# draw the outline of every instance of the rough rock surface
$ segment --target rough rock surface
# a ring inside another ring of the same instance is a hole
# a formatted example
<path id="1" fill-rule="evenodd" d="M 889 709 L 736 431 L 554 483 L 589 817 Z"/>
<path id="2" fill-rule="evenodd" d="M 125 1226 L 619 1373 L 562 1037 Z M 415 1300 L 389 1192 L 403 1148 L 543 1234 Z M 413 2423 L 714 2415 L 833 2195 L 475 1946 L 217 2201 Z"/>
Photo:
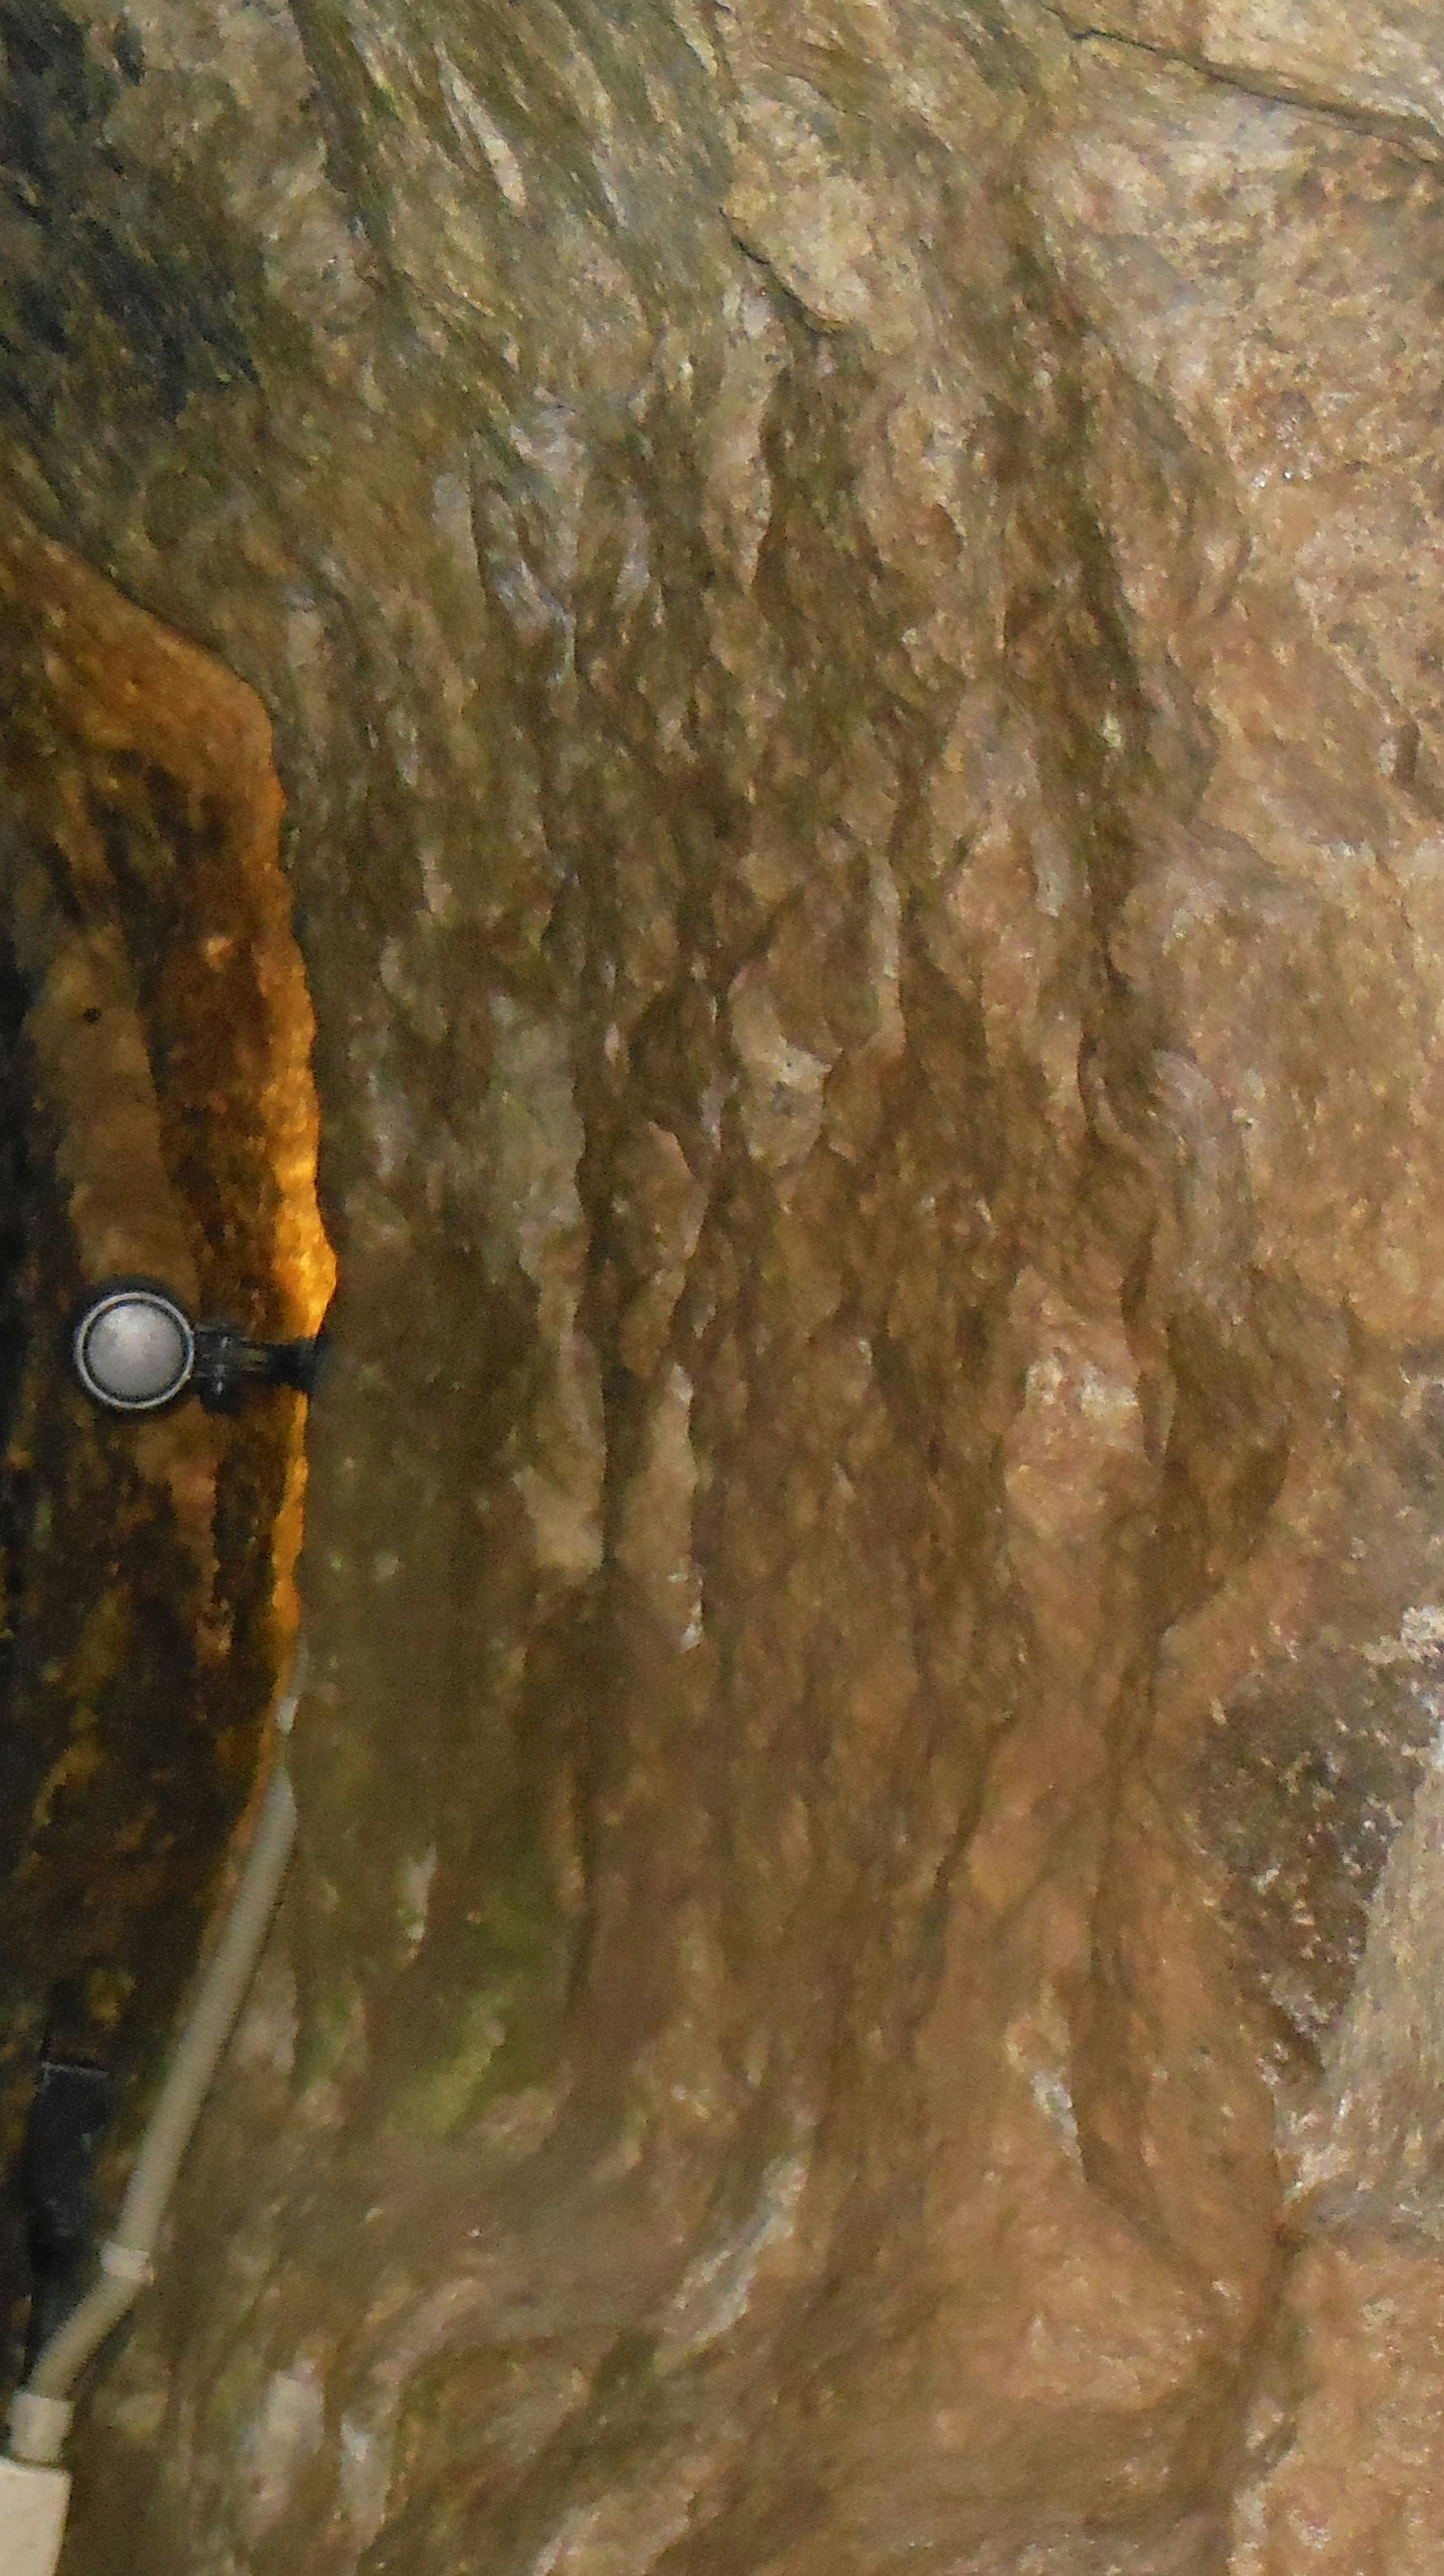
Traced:
<path id="1" fill-rule="evenodd" d="M 0 526 L 3 730 L 0 734 L 0 908 L 8 954 L 5 1043 L 11 1133 L 0 1566 L 4 1579 L 3 1877 L 0 1881 L 0 2118 L 12 2153 L 29 2100 L 37 2047 L 103 2054 L 125 2096 L 112 2150 L 124 2158 L 255 1770 L 264 1707 L 293 1635 L 303 1473 L 297 1400 L 281 1395 L 223 1422 L 191 1408 L 122 1425 L 91 1410 L 64 1363 L 70 1318 L 83 1287 L 123 1274 L 161 1276 L 192 1309 L 268 1330 L 305 1330 L 321 1311 L 331 1267 L 314 1200 L 316 1106 L 309 1074 L 310 1010 L 277 849 L 281 804 L 263 711 L 249 690 L 11 512 Z M 7 2309 L 17 2276 L 7 2201 L 0 2269 Z"/>
<path id="2" fill-rule="evenodd" d="M 2 418 L 16 505 L 249 684 L 271 714 L 317 1038 L 322 1204 L 340 1262 L 336 1361 L 311 1418 L 301 1868 L 190 2177 L 166 2277 L 90 2408 L 71 2567 L 219 2576 L 1299 2576 L 1425 2576 L 1444 2518 L 1440 2429 L 1444 1582 L 1444 617 L 1440 604 L 1444 29 L 1425 0 L 1111 0 L 1095 9 L 904 0 L 257 0 L 4 0 Z"/>

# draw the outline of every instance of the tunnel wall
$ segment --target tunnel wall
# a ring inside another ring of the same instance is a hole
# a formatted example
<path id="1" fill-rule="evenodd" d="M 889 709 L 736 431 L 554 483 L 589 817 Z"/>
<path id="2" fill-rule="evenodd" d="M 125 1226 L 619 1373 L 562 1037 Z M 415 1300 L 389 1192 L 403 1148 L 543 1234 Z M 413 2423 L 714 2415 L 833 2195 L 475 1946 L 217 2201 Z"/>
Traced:
<path id="1" fill-rule="evenodd" d="M 157 1276 L 193 1312 L 280 1333 L 318 1322 L 332 1267 L 315 1208 L 311 1017 L 277 849 L 281 802 L 263 709 L 245 685 L 159 624 L 12 507 L 0 514 L 0 928 L 7 988 L 6 1420 L 0 1479 L 4 1721 L 0 1758 L 0 2136 L 11 2175 L 40 2051 L 100 2058 L 117 2088 L 108 2166 L 126 2157 L 256 1773 L 265 1712 L 292 1654 L 303 1473 L 300 1405 L 283 1395 L 225 1422 L 188 1408 L 124 1421 L 87 1403 L 69 1368 L 69 1333 L 81 1299 L 115 1275 Z M 13 2189 L 3 2200 L 0 2307 L 18 2325 L 28 2287 Z M 14 2378 L 14 2336 L 0 2376 Z"/>
<path id="2" fill-rule="evenodd" d="M 93 2405 L 74 2563 L 194 2569 L 593 2576 L 1201 2576 L 1424 2571 L 1439 2517 L 1436 1910 L 1441 1428 L 1438 453 L 1439 44 L 1416 9 L 1191 8 L 662 7 L 219 6 L 140 0 L 128 15 L 4 14 L 14 273 L 0 393 L 13 489 L 36 520 L 249 682 L 274 718 L 298 927 L 316 1006 L 324 1210 L 341 1259 L 335 1363 L 312 1413 L 299 1873 L 189 2184 L 168 2275 Z"/>

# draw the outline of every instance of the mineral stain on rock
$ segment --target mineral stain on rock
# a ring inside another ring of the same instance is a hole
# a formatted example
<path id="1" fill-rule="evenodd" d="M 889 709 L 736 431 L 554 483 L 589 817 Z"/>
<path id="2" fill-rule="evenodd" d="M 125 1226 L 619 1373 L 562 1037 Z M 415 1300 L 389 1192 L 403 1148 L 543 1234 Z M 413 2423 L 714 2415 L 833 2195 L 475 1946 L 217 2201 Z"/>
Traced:
<path id="1" fill-rule="evenodd" d="M 1441 1522 L 1444 886 L 1438 301 L 1444 38 L 1408 0 L 969 6 L 468 0 L 134 0 L 3 10 L 0 450 L 26 563 L 110 583 L 117 671 L 130 616 L 272 725 L 286 876 L 314 1014 L 322 1205 L 340 1266 L 332 1364 L 309 1421 L 299 1868 L 188 2180 L 166 2277 L 85 2412 L 70 2567 L 521 2576 L 1425 2576 L 1444 2513 L 1438 2415 Z M 88 1164 L 81 1052 L 122 989 L 147 1035 L 136 1125 L 199 1263 L 258 1197 L 241 1117 L 224 1168 L 192 1130 L 203 970 L 166 869 L 208 884 L 224 784 L 86 736 L 111 782 L 92 844 L 118 932 L 41 1023 L 24 977 L 75 940 L 63 906 L 32 906 L 16 1002 L 56 1103 L 10 1145 L 45 1241 L 63 1246 Z M 169 1660 L 235 1693 L 239 1798 L 265 1690 L 201 1602 L 177 1519 Z M 67 1639 L 65 1671 L 94 1721 L 54 1757 L 101 1763 L 133 1634 L 103 1620 Z M 7 714 L 6 769 L 58 794 L 33 695 Z M 13 1739 L 36 1761 L 48 1704 L 15 1672 Z"/>

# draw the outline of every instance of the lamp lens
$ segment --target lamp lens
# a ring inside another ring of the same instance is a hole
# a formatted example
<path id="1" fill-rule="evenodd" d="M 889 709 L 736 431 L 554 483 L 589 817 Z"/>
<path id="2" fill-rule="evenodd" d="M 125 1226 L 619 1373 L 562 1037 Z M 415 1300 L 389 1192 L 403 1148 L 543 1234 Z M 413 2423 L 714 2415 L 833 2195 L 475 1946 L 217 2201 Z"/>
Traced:
<path id="1" fill-rule="evenodd" d="M 191 1374 L 195 1349 L 190 1325 L 182 1310 L 157 1291 L 130 1288 L 102 1296 L 87 1311 L 75 1333 L 76 1368 L 87 1391 L 99 1401 L 118 1410 L 148 1410 L 166 1403 L 182 1391 Z"/>

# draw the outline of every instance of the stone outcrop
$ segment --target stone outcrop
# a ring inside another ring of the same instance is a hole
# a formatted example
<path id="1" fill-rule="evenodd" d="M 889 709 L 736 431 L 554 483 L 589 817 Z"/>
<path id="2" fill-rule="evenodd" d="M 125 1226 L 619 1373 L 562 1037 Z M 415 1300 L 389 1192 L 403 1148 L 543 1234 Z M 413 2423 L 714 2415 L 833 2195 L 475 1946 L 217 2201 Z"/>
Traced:
<path id="1" fill-rule="evenodd" d="M 1 2 L 6 244 L 0 416 L 13 507 L 243 681 L 269 713 L 316 1038 L 321 1206 L 339 1262 L 334 1359 L 310 1418 L 299 1870 L 188 2181 L 167 2274 L 89 2408 L 72 2564 L 237 2576 L 882 2576 L 1425 2576 L 1444 2513 L 1439 2415 L 1444 1388 L 1444 625 L 1437 597 L 1444 35 L 1423 3 L 1073 6 L 429 0 Z"/>

